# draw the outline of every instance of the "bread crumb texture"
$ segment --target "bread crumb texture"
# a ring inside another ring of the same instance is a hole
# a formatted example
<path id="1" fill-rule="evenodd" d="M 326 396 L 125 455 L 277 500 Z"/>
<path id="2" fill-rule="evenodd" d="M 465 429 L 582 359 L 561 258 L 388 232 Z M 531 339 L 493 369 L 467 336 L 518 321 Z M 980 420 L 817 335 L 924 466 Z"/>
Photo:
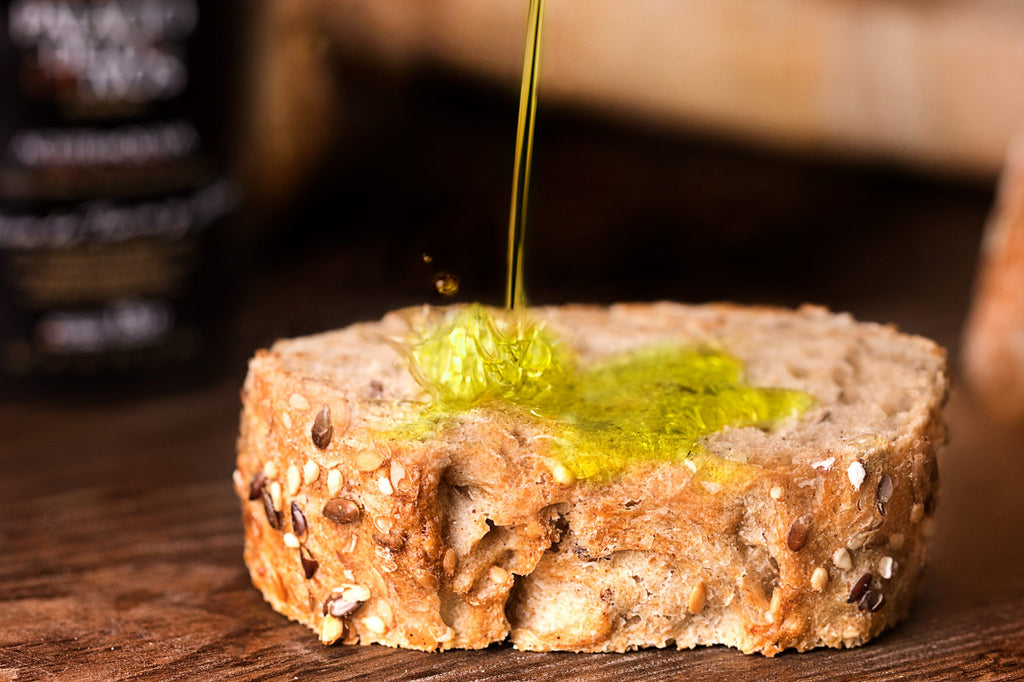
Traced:
<path id="1" fill-rule="evenodd" d="M 243 389 L 235 489 L 242 502 L 246 560 L 253 582 L 276 611 L 313 629 L 325 644 L 379 644 L 423 650 L 480 648 L 505 640 L 524 650 L 597 652 L 720 644 L 770 656 L 786 649 L 857 646 L 907 615 L 925 559 L 927 518 L 933 514 L 938 477 L 936 451 L 946 438 L 940 413 L 947 394 L 945 353 L 926 339 L 809 306 L 797 310 L 657 303 L 538 308 L 533 313 L 584 362 L 596 362 L 638 349 L 666 344 L 717 349 L 742 360 L 749 384 L 799 390 L 815 397 L 813 408 L 770 427 L 727 428 L 707 436 L 700 445 L 711 456 L 675 463 L 644 460 L 608 481 L 578 480 L 561 469 L 542 421 L 527 420 L 496 402 L 475 406 L 412 438 L 396 436 L 396 427 L 415 419 L 428 399 L 394 345 L 428 317 L 452 314 L 452 309 L 408 309 L 334 332 L 283 341 L 254 355 Z"/>

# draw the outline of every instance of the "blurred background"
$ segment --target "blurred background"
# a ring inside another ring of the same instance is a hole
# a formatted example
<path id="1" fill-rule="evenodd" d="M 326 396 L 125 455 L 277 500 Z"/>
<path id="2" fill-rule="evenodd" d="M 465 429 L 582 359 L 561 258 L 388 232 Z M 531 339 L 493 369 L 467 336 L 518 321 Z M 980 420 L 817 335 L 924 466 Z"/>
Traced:
<path id="1" fill-rule="evenodd" d="M 1024 125 L 1024 5 L 1006 0 L 671 1 L 549 0 L 546 10 L 526 253 L 526 292 L 532 304 L 668 299 L 796 305 L 810 301 L 933 337 L 957 353 L 973 290 L 982 236 L 1010 142 Z M 179 48 L 195 85 L 175 120 L 220 116 L 196 128 L 219 173 L 234 179 L 235 197 L 216 218 L 216 240 L 205 235 L 175 289 L 203 310 L 180 356 L 216 358 L 200 374 L 241 376 L 247 356 L 276 338 L 333 328 L 403 305 L 477 300 L 501 305 L 504 296 L 507 229 L 527 2 L 376 0 L 232 1 L 215 6 L 165 0 L 161 17 L 193 14 L 195 26 Z M 62 375 L 71 363 L 40 356 L 40 332 L 23 321 L 4 351 L 9 374 Z M 3 57 L 10 62 L 32 58 L 40 43 L 13 39 Z M 17 12 L 35 6 L 37 18 L 63 3 L 7 2 L 9 35 Z M 440 272 L 458 277 L 458 294 L 443 298 L 432 284 Z M 8 300 L 20 300 L 13 257 L 5 269 Z M 6 213 L 43 210 L 7 194 Z M 121 124 L 106 110 L 100 123 L 107 131 Z M 87 126 L 80 111 L 60 125 Z M 103 377 L 102 362 L 89 364 L 86 375 Z M 220 341 L 208 354 L 205 335 Z"/>

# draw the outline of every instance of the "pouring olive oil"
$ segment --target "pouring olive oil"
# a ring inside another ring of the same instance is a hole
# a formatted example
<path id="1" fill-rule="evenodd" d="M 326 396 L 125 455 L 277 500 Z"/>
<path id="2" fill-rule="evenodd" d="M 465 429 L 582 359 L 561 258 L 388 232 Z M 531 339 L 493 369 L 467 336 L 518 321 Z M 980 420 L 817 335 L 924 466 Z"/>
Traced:
<path id="1" fill-rule="evenodd" d="M 702 479 L 723 483 L 745 476 L 744 467 L 709 454 L 700 443 L 704 436 L 726 427 L 765 427 L 810 408 L 814 399 L 801 391 L 747 386 L 743 381 L 743 363 L 727 354 L 709 349 L 663 345 L 583 365 L 559 339 L 527 313 L 523 279 L 523 255 L 541 47 L 543 0 L 531 0 L 521 88 L 509 229 L 506 304 L 504 313 L 479 305 L 467 306 L 432 328 L 420 329 L 407 350 L 413 375 L 433 399 L 417 421 L 401 431 L 404 436 L 415 437 L 446 428 L 461 415 L 479 406 L 515 412 L 522 421 L 538 423 L 558 464 L 554 473 L 561 482 L 606 480 L 643 461 L 692 461 Z"/>

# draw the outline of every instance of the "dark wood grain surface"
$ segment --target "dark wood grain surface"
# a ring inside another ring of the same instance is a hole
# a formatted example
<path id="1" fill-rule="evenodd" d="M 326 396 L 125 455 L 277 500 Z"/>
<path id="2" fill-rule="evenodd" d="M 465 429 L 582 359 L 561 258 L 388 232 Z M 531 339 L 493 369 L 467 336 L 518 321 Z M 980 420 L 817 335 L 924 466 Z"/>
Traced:
<path id="1" fill-rule="evenodd" d="M 250 584 L 242 559 L 241 513 L 230 483 L 244 358 L 273 337 L 335 326 L 429 297 L 430 272 L 418 261 L 423 250 L 463 276 L 465 298 L 500 298 L 502 256 L 479 256 L 501 241 L 511 140 L 504 109 L 475 99 L 439 106 L 414 90 L 403 95 L 411 118 L 391 123 L 389 140 L 372 154 L 354 145 L 250 257 L 244 294 L 223 323 L 233 331 L 218 374 L 190 389 L 128 397 L 97 393 L 28 398 L 16 393 L 0 401 L 0 679 L 147 679 L 628 680 L 693 679 L 729 680 L 1024 679 L 1024 432 L 991 424 L 958 386 L 948 407 L 951 443 L 941 456 L 941 488 L 929 567 L 910 619 L 861 649 L 786 653 L 769 660 L 725 648 L 598 655 L 520 653 L 508 647 L 434 654 L 371 647 L 321 646 L 314 633 L 274 613 Z M 626 298 L 728 299 L 789 304 L 812 300 L 932 336 L 956 353 L 990 190 L 874 169 L 842 168 L 693 143 L 664 143 L 568 117 L 540 119 L 535 224 L 550 226 L 534 243 L 532 291 L 542 302 Z M 483 226 L 499 235 L 471 242 Z M 473 110 L 475 117 L 453 117 L 452 108 Z"/>

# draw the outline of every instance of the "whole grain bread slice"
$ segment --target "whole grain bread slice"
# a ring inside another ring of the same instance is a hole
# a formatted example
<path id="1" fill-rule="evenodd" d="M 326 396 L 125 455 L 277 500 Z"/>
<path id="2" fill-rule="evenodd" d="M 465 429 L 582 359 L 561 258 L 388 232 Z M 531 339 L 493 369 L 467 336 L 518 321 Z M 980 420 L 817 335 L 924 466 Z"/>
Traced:
<path id="1" fill-rule="evenodd" d="M 396 437 L 395 427 L 416 418 L 428 399 L 389 339 L 402 336 L 428 316 L 450 315 L 454 309 L 408 309 L 334 332 L 279 342 L 252 358 L 244 388 L 235 487 L 242 501 L 246 562 L 255 585 L 275 610 L 318 631 L 323 642 L 374 643 L 417 649 L 481 648 L 507 639 L 524 650 L 607 651 L 720 644 L 769 655 L 790 648 L 857 646 L 906 615 L 920 578 L 937 484 L 936 450 L 946 439 L 940 412 L 947 393 L 945 353 L 931 341 L 807 305 L 796 311 L 719 305 L 691 306 L 667 303 L 537 308 L 532 313 L 587 363 L 656 344 L 716 347 L 744 361 L 749 384 L 805 390 L 817 400 L 814 407 L 769 429 L 728 427 L 705 438 L 706 451 L 751 473 L 722 485 L 692 463 L 643 463 L 602 484 L 571 479 L 552 456 L 544 425 L 493 403 L 465 411 L 444 428 L 418 438 Z"/>

